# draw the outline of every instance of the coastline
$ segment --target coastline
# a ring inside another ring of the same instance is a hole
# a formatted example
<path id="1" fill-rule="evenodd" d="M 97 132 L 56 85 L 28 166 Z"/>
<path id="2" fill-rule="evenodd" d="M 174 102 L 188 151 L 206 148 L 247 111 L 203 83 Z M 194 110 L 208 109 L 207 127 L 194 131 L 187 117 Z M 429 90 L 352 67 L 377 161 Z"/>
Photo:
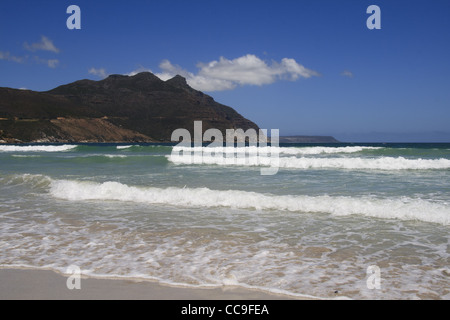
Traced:
<path id="1" fill-rule="evenodd" d="M 257 290 L 247 289 L 240 287 L 204 288 L 194 288 L 171 286 L 152 281 L 121 279 L 98 278 L 81 276 L 80 289 L 68 289 L 66 284 L 69 276 L 50 270 L 8 268 L 0 268 L 0 300 L 310 300 L 314 298 L 306 297 L 297 297 L 279 294 L 274 294 Z"/>

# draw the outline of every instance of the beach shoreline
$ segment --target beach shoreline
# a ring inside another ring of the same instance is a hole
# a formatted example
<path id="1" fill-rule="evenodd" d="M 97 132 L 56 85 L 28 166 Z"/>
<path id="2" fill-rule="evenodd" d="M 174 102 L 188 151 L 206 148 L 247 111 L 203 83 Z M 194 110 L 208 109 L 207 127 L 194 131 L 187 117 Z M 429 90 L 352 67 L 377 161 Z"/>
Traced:
<path id="1" fill-rule="evenodd" d="M 218 288 L 192 288 L 162 284 L 155 281 L 122 279 L 100 278 L 80 276 L 80 289 L 68 289 L 67 282 L 69 275 L 64 275 L 51 270 L 8 268 L 2 268 L 0 272 L 0 300 L 7 300 L 309 300 L 314 298 L 277 294 L 234 286 L 226 286 Z"/>

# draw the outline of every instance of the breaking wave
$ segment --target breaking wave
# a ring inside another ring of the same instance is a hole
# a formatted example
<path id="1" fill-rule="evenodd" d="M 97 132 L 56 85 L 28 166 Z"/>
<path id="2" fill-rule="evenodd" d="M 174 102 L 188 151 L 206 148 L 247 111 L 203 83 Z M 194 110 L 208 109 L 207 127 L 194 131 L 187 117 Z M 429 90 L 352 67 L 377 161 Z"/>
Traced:
<path id="1" fill-rule="evenodd" d="M 337 216 L 359 215 L 385 219 L 418 220 L 446 225 L 450 224 L 450 205 L 442 202 L 432 202 L 427 200 L 404 197 L 386 198 L 335 196 L 276 195 L 245 191 L 233 190 L 214 190 L 207 188 L 177 188 L 173 187 L 165 188 L 129 186 L 118 182 L 106 182 L 102 183 L 65 180 L 53 180 L 50 185 L 50 193 L 53 197 L 73 201 L 99 200 L 106 201 L 122 201 L 152 204 L 161 204 L 191 207 L 225 207 L 238 209 L 271 210 L 310 213 L 325 213 Z"/>
<path id="2" fill-rule="evenodd" d="M 328 168 L 335 169 L 390 170 L 416 170 L 439 169 L 450 169 L 450 160 L 445 158 L 437 159 L 409 159 L 402 157 L 389 157 L 367 158 L 359 157 L 343 158 L 345 157 L 337 158 L 277 157 L 258 156 L 236 157 L 226 157 L 215 155 L 202 155 L 198 156 L 180 155 L 172 155 L 167 156 L 168 160 L 176 164 L 197 164 L 220 165 L 237 165 L 260 166 L 267 166 L 283 168 L 304 169 L 324 169 Z"/>

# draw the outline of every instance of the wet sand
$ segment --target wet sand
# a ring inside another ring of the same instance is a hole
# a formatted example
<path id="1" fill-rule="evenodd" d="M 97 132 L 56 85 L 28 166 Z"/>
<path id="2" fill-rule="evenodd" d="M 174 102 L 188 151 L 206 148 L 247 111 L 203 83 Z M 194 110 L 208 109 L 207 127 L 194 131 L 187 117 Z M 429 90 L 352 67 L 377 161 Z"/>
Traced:
<path id="1" fill-rule="evenodd" d="M 150 281 L 136 281 L 132 280 L 88 278 L 84 277 L 80 278 L 80 289 L 68 289 L 67 284 L 68 276 L 48 270 L 14 269 L 0 269 L 0 300 L 7 300 L 131 300 L 281 300 L 302 299 L 296 297 L 266 293 L 261 291 L 234 287 L 210 288 L 192 288 L 169 286 Z"/>

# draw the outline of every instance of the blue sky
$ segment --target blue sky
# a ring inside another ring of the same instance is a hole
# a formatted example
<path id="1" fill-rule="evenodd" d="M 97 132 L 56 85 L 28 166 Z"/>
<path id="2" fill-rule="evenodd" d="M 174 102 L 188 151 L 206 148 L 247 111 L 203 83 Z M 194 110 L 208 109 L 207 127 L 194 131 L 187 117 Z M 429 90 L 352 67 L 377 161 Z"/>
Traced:
<path id="1" fill-rule="evenodd" d="M 186 77 L 191 86 L 208 93 L 217 101 L 230 106 L 265 129 L 280 129 L 280 135 L 332 135 L 343 141 L 425 141 L 450 142 L 450 0 L 421 1 L 335 0 L 223 1 L 219 0 L 133 1 L 18 1 L 0 2 L 0 86 L 45 91 L 60 85 L 85 78 L 99 80 L 110 74 L 130 74 L 141 71 L 150 71 L 165 79 L 179 73 Z M 73 3 L 81 8 L 81 30 L 68 30 L 66 8 Z M 368 5 L 377 4 L 381 10 L 381 30 L 369 30 L 366 25 Z"/>

